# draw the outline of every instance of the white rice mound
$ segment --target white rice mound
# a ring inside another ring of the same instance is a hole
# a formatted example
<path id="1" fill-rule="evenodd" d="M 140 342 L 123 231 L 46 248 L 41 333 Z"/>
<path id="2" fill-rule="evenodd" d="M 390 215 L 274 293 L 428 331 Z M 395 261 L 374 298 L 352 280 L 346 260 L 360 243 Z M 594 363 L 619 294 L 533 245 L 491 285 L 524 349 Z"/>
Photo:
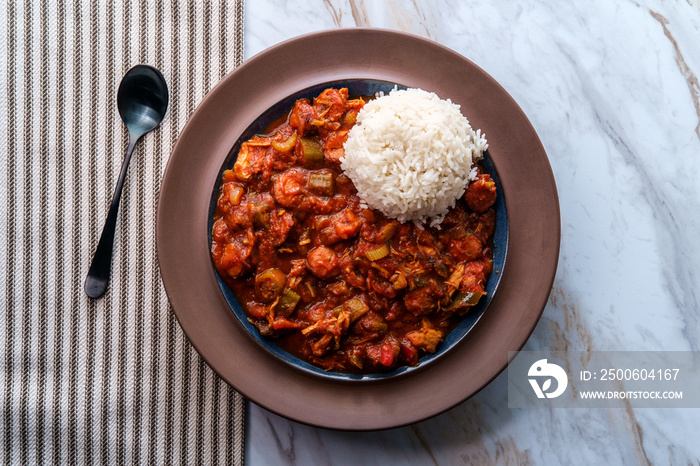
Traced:
<path id="1" fill-rule="evenodd" d="M 356 125 L 349 131 L 341 167 L 353 182 L 361 199 L 366 205 L 402 222 L 412 221 L 421 226 L 427 222 L 438 228 L 447 212 L 463 194 L 469 181 L 477 177 L 471 163 L 482 158 L 488 142 L 480 130 L 474 131 L 460 111 L 460 107 L 449 100 L 442 100 L 436 94 L 419 89 L 394 90 L 387 95 L 381 95 L 365 105 L 358 115 Z"/>

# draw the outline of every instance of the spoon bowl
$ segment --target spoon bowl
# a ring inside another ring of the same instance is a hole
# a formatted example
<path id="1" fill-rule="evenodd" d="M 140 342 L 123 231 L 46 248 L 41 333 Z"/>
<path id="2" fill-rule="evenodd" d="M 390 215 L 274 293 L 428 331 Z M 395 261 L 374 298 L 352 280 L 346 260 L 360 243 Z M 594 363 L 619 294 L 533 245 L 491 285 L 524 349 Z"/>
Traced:
<path id="1" fill-rule="evenodd" d="M 130 132 L 143 135 L 158 126 L 165 116 L 168 105 L 168 92 L 167 85 L 163 76 L 157 69 L 148 65 L 137 65 L 127 72 L 121 82 L 117 95 L 117 103 L 120 116 Z"/>
<path id="2" fill-rule="evenodd" d="M 109 281 L 115 229 L 121 194 L 131 156 L 136 144 L 141 137 L 158 126 L 164 118 L 168 107 L 169 95 L 166 81 L 159 70 L 149 65 L 140 64 L 130 69 L 123 78 L 120 84 L 117 95 L 117 104 L 120 115 L 129 132 L 129 143 L 104 227 L 84 285 L 85 292 L 91 298 L 95 299 L 101 297 L 106 291 Z"/>

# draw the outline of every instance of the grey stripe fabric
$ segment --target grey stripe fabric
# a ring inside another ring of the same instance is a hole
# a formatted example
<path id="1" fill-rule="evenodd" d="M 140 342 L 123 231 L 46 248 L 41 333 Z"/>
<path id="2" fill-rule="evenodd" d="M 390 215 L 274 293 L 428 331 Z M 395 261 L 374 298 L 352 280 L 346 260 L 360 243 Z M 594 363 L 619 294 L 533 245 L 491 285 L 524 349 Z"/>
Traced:
<path id="1" fill-rule="evenodd" d="M 0 313 L 0 385 L 0 419 L 1 464 L 243 464 L 244 399 L 216 375 L 190 345 L 174 317 L 160 279 L 155 248 L 155 218 L 160 182 L 171 150 L 189 115 L 213 85 L 243 60 L 243 0 L 147 0 L 9 0 L 0 5 L 0 126 L 5 133 L 0 138 Z M 123 74 L 137 63 L 149 63 L 162 70 L 171 90 L 169 114 L 160 128 L 142 139 L 133 157 L 123 195 L 117 229 L 110 288 L 102 300 L 91 301 L 81 288 L 106 215 L 128 138 L 116 108 L 116 89 Z"/>

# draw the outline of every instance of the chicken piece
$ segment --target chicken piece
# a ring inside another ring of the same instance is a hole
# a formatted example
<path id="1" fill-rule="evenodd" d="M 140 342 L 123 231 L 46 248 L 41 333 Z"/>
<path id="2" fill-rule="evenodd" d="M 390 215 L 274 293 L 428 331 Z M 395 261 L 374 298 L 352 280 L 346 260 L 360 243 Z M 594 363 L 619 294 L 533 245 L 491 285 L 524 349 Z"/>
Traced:
<path id="1" fill-rule="evenodd" d="M 390 277 L 390 281 L 394 289 L 398 291 L 407 287 L 408 283 L 404 273 L 399 270 Z"/>
<path id="2" fill-rule="evenodd" d="M 336 89 L 330 88 L 323 91 L 319 96 L 315 98 L 313 107 L 318 119 L 324 122 L 334 122 L 338 121 L 345 111 L 345 107 L 348 97 L 348 88 Z"/>
<path id="3" fill-rule="evenodd" d="M 280 204 L 286 207 L 293 207 L 299 205 L 305 197 L 304 188 L 307 182 L 308 173 L 300 169 L 291 169 L 284 172 L 274 180 L 273 189 L 273 194 L 276 201 Z"/>
<path id="4" fill-rule="evenodd" d="M 467 263 L 460 286 L 460 292 L 474 292 L 483 293 L 485 281 L 484 270 L 484 263 L 477 261 Z"/>
<path id="5" fill-rule="evenodd" d="M 438 299 L 429 292 L 428 287 L 424 287 L 407 292 L 404 296 L 404 303 L 408 311 L 415 315 L 424 315 L 433 311 L 438 306 Z"/>
<path id="6" fill-rule="evenodd" d="M 346 331 L 349 326 L 351 316 L 349 311 L 342 310 L 335 316 L 331 315 L 331 316 L 321 320 L 302 329 L 301 333 L 305 335 L 323 333 L 329 333 L 335 336 L 339 336 Z"/>
<path id="7" fill-rule="evenodd" d="M 421 329 L 410 332 L 406 334 L 406 338 L 416 347 L 430 353 L 434 353 L 438 344 L 442 341 L 444 335 L 442 331 L 437 329 L 432 328 L 428 319 L 423 319 L 421 323 Z"/>
<path id="8" fill-rule="evenodd" d="M 379 275 L 375 269 L 369 269 L 367 277 L 367 281 L 368 287 L 374 291 L 374 292 L 391 299 L 397 296 L 397 289 L 393 286 L 391 282 L 385 279 Z"/>
<path id="9" fill-rule="evenodd" d="M 254 175 L 260 172 L 263 168 L 263 163 L 267 149 L 271 144 L 271 140 L 257 136 L 254 136 L 250 141 L 243 143 L 237 157 L 233 170 L 237 178 L 241 181 L 247 181 Z"/>
<path id="10" fill-rule="evenodd" d="M 297 288 L 306 274 L 307 268 L 305 260 L 301 259 L 296 259 L 291 261 L 292 268 L 288 275 L 288 287 L 292 290 L 297 290 Z"/>
<path id="11" fill-rule="evenodd" d="M 248 229 L 237 233 L 233 235 L 231 240 L 225 247 L 219 263 L 224 272 L 233 278 L 237 278 L 249 270 L 250 266 L 246 261 L 251 254 L 255 243 L 255 237 L 252 230 Z"/>
<path id="12" fill-rule="evenodd" d="M 457 265 L 447 281 L 444 283 L 447 287 L 449 293 L 453 292 L 458 289 L 461 283 L 463 277 L 466 264 L 465 263 L 461 263 Z"/>
<path id="13" fill-rule="evenodd" d="M 355 267 L 350 265 L 348 265 L 343 267 L 342 271 L 344 277 L 348 284 L 352 286 L 361 290 L 366 290 L 366 283 L 365 278 L 362 274 L 362 272 Z"/>
<path id="14" fill-rule="evenodd" d="M 467 234 L 459 237 L 453 238 L 449 241 L 448 250 L 451 255 L 460 261 L 472 261 L 478 258 L 481 254 L 483 248 L 482 243 L 475 235 Z"/>
<path id="15" fill-rule="evenodd" d="M 436 244 L 436 239 L 431 233 L 426 230 L 418 230 L 415 232 L 416 242 L 416 246 L 419 251 L 425 256 L 431 258 L 436 258 L 440 255 Z"/>
<path id="16" fill-rule="evenodd" d="M 270 227 L 272 238 L 274 238 L 273 244 L 277 247 L 286 241 L 289 232 L 294 225 L 294 219 L 291 213 L 281 210 L 273 211 L 270 217 Z"/>
<path id="17" fill-rule="evenodd" d="M 344 280 L 339 280 L 341 281 L 328 285 L 327 290 L 329 292 L 336 296 L 345 296 L 348 294 L 349 290 L 348 284 Z"/>
<path id="18" fill-rule="evenodd" d="M 312 350 L 316 356 L 322 356 L 329 348 L 331 341 L 335 343 L 336 348 L 339 346 L 342 335 L 348 330 L 351 319 L 351 312 L 341 309 L 337 315 L 333 315 L 308 326 L 300 331 L 304 336 L 316 334 L 322 335 L 316 342 L 312 344 Z"/>
<path id="19" fill-rule="evenodd" d="M 316 114 L 313 107 L 310 103 L 308 99 L 301 99 L 296 102 L 290 115 L 289 122 L 290 126 L 296 129 L 302 137 L 316 129 L 311 123 L 317 119 Z"/>
<path id="20" fill-rule="evenodd" d="M 439 283 L 431 278 L 426 286 L 410 291 L 404 295 L 404 303 L 408 311 L 414 315 L 419 316 L 428 314 L 437 308 L 447 289 L 445 285 Z"/>

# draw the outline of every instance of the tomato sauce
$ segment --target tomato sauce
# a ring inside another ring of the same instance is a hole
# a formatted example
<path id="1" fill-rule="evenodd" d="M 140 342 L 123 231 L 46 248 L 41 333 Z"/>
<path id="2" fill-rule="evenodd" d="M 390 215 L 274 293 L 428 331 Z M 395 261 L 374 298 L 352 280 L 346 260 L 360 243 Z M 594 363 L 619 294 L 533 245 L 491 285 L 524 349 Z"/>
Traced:
<path id="1" fill-rule="evenodd" d="M 497 195 L 494 181 L 480 171 L 437 229 L 401 223 L 363 205 L 351 180 L 340 169 L 344 141 L 365 101 L 349 98 L 347 89 L 327 89 L 312 100 L 298 99 L 287 118 L 266 135 L 258 135 L 243 143 L 233 168 L 223 172 L 213 219 L 211 252 L 217 271 L 234 292 L 243 309 L 261 334 L 275 339 L 282 348 L 304 360 L 326 370 L 357 373 L 373 373 L 387 371 L 403 365 L 417 365 L 422 354 L 435 352 L 440 342 L 459 321 L 485 294 L 484 288 L 493 268 L 492 244 L 496 220 L 494 205 Z"/>

